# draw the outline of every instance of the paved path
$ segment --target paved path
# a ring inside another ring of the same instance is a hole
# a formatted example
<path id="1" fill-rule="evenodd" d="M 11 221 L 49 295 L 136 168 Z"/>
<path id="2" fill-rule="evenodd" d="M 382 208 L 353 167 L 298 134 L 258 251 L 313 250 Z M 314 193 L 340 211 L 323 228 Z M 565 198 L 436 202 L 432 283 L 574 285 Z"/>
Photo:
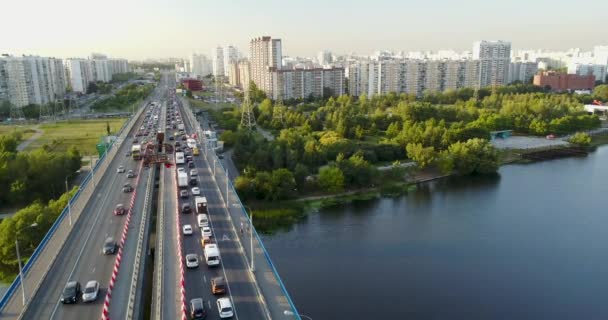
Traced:
<path id="1" fill-rule="evenodd" d="M 31 128 L 37 132 L 34 134 L 29 138 L 17 146 L 17 151 L 21 152 L 22 151 L 26 149 L 29 145 L 40 137 L 44 132 L 43 130 L 39 129 L 39 127 L 37 126 Z"/>

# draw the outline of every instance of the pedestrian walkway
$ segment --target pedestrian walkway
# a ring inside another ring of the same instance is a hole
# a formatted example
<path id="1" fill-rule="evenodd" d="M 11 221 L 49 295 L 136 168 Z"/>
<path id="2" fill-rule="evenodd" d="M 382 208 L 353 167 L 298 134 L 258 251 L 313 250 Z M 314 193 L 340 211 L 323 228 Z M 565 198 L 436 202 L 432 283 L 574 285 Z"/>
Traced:
<path id="1" fill-rule="evenodd" d="M 17 146 L 17 151 L 21 152 L 22 151 L 26 149 L 29 145 L 40 137 L 44 132 L 44 131 L 40 129 L 38 128 L 40 127 L 36 126 L 31 129 L 36 131 L 36 133 L 34 134 L 29 138 L 21 143 Z"/>

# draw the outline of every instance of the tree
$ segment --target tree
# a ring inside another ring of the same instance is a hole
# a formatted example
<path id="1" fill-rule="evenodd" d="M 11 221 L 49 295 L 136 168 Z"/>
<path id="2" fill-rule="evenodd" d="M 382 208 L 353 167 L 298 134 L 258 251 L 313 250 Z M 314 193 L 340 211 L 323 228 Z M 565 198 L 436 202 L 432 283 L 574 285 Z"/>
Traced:
<path id="1" fill-rule="evenodd" d="M 423 169 L 434 163 L 436 159 L 437 155 L 433 146 L 424 148 L 421 143 L 409 143 L 406 147 L 407 154 L 409 158 L 415 161 L 419 169 Z"/>
<path id="2" fill-rule="evenodd" d="M 295 180 L 292 172 L 284 168 L 280 168 L 272 172 L 271 182 L 272 180 L 272 192 L 267 196 L 272 200 L 281 200 L 288 199 L 293 193 L 296 186 Z"/>
<path id="3" fill-rule="evenodd" d="M 96 93 L 98 90 L 98 86 L 96 82 L 91 81 L 91 82 L 88 83 L 86 91 L 87 94 Z"/>
<path id="4" fill-rule="evenodd" d="M 324 167 L 319 170 L 319 176 L 318 180 L 319 184 L 323 190 L 333 193 L 341 192 L 344 187 L 344 182 L 345 178 L 342 172 L 339 168 L 335 167 Z"/>
<path id="5" fill-rule="evenodd" d="M 568 142 L 581 146 L 588 146 L 591 142 L 592 140 L 590 136 L 586 133 L 580 132 L 576 132 L 569 140 L 568 138 Z"/>
<path id="6" fill-rule="evenodd" d="M 595 87 L 593 91 L 593 95 L 597 98 L 605 102 L 608 101 L 608 85 L 606 84 L 602 85 L 600 85 Z"/>
<path id="7" fill-rule="evenodd" d="M 449 173 L 452 169 L 463 175 L 467 175 L 477 173 L 483 174 L 494 173 L 498 170 L 498 155 L 495 149 L 488 140 L 475 138 L 464 142 L 457 142 L 449 146 L 447 151 L 441 153 L 440 167 L 444 173 Z"/>

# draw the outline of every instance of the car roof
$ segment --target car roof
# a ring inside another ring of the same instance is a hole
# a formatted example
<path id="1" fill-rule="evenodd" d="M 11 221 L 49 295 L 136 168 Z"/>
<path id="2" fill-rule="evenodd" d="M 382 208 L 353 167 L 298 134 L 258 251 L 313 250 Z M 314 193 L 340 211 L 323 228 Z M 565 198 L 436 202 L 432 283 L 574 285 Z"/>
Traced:
<path id="1" fill-rule="evenodd" d="M 215 283 L 217 285 L 224 285 L 225 283 L 225 281 L 223 277 L 214 277 L 216 278 L 212 278 L 211 281 Z"/>
<path id="2" fill-rule="evenodd" d="M 90 287 L 94 286 L 98 284 L 98 282 L 94 280 L 90 280 L 92 281 L 88 281 L 85 287 Z"/>
<path id="3" fill-rule="evenodd" d="M 228 307 L 232 307 L 232 305 L 229 298 L 225 297 L 217 299 L 217 302 L 220 306 L 221 308 Z"/>
<path id="4" fill-rule="evenodd" d="M 196 298 L 191 300 L 191 304 L 196 305 L 200 305 L 204 307 L 203 299 L 201 298 Z"/>
<path id="5" fill-rule="evenodd" d="M 105 241 L 106 242 L 113 242 L 114 241 L 113 237 L 107 237 Z"/>
<path id="6" fill-rule="evenodd" d="M 66 283 L 66 288 L 69 287 L 73 287 L 77 286 L 78 282 L 76 281 L 70 281 Z"/>

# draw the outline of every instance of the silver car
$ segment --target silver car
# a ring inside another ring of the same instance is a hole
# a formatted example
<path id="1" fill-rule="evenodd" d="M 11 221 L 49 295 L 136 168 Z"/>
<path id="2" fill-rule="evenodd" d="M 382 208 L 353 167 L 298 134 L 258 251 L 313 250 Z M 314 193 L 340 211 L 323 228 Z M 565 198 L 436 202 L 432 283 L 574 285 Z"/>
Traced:
<path id="1" fill-rule="evenodd" d="M 90 280 L 92 281 L 88 281 L 83 291 L 82 298 L 83 302 L 91 302 L 96 300 L 99 292 L 99 282 L 98 282 L 94 280 Z"/>

